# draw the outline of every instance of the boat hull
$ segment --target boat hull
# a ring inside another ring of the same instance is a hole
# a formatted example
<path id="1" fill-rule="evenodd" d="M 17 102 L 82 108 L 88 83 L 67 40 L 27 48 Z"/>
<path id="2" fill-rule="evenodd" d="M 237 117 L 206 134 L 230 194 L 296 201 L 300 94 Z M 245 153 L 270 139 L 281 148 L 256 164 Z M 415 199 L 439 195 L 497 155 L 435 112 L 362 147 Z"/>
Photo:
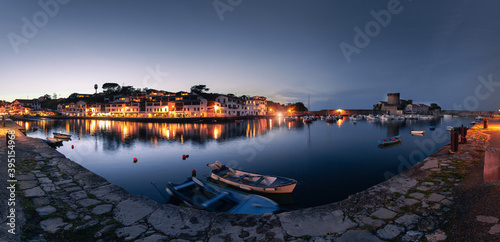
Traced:
<path id="1" fill-rule="evenodd" d="M 278 204 L 271 200 L 262 196 L 245 193 L 226 188 L 220 187 L 214 184 L 205 181 L 201 181 L 193 177 L 180 184 L 167 184 L 166 191 L 171 195 L 173 195 L 180 199 L 189 206 L 214 212 L 224 212 L 242 214 L 261 214 L 272 213 L 279 210 Z"/>
<path id="2" fill-rule="evenodd" d="M 400 142 L 401 142 L 401 136 L 397 136 L 393 137 L 389 139 L 385 139 L 379 140 L 379 144 L 382 145 L 389 145 L 394 144 Z"/>
<path id="3" fill-rule="evenodd" d="M 219 181 L 227 184 L 247 191 L 265 193 L 292 193 L 298 183 L 294 180 L 289 178 L 279 177 L 266 176 L 264 175 L 237 170 L 234 170 L 234 176 L 222 176 L 217 173 L 217 171 L 213 171 L 211 174 L 211 178 L 217 181 Z M 254 180 L 247 179 L 243 179 L 239 181 L 235 181 L 233 177 L 240 177 L 246 175 L 250 178 L 255 176 Z M 254 183 L 261 177 L 265 177 L 265 181 L 256 185 L 252 185 L 252 181 Z M 279 182 L 273 185 L 273 182 L 268 182 L 271 180 L 277 181 Z M 279 181 L 283 182 L 287 182 L 289 184 L 282 184 L 281 186 Z"/>
<path id="4" fill-rule="evenodd" d="M 72 136 L 68 134 L 54 133 L 53 132 L 54 138 L 63 139 L 70 139 L 71 137 Z"/>

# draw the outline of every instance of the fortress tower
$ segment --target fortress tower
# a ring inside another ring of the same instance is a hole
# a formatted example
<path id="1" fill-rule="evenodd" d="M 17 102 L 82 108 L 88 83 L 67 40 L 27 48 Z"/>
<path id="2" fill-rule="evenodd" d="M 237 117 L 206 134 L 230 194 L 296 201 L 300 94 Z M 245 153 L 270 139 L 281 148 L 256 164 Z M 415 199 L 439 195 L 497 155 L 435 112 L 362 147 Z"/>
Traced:
<path id="1" fill-rule="evenodd" d="M 400 93 L 389 93 L 387 94 L 388 100 L 387 104 L 390 105 L 397 105 L 395 106 L 399 105 L 400 101 Z"/>

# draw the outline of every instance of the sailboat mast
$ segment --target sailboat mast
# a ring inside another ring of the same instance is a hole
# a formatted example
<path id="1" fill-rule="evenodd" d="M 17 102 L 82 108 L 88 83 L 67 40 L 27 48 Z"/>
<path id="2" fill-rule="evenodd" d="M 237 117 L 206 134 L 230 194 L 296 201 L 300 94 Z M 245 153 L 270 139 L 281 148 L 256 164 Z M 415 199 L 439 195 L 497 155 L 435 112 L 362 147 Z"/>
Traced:
<path id="1" fill-rule="evenodd" d="M 308 95 L 308 114 L 310 114 L 310 95 Z"/>

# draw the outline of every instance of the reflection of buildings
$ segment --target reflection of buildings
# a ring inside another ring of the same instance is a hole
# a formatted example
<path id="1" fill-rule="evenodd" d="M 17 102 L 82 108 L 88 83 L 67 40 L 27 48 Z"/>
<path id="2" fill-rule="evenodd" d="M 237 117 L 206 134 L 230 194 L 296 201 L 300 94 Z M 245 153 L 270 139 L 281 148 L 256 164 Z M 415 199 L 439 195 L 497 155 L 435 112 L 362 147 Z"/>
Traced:
<path id="1" fill-rule="evenodd" d="M 182 143 L 189 141 L 196 143 L 202 144 L 210 140 L 225 141 L 240 137 L 254 137 L 265 134 L 272 129 L 282 126 L 285 127 L 286 123 L 279 120 L 265 119 L 261 119 L 247 120 L 240 123 L 235 122 L 219 124 L 185 123 L 154 123 L 132 122 L 101 120 L 71 119 L 70 120 L 44 121 L 16 121 L 21 125 L 25 126 L 28 131 L 33 125 L 37 125 L 46 136 L 52 136 L 52 132 L 72 133 L 75 137 L 94 136 L 102 138 L 106 140 L 105 149 L 113 150 L 121 146 L 127 146 L 138 139 L 155 143 L 162 140 L 176 141 Z M 303 127 L 302 122 L 294 122 L 293 126 L 299 127 Z"/>
<path id="2" fill-rule="evenodd" d="M 387 137 L 391 137 L 399 135 L 399 129 L 401 125 L 401 123 L 399 122 L 388 122 L 387 125 Z"/>

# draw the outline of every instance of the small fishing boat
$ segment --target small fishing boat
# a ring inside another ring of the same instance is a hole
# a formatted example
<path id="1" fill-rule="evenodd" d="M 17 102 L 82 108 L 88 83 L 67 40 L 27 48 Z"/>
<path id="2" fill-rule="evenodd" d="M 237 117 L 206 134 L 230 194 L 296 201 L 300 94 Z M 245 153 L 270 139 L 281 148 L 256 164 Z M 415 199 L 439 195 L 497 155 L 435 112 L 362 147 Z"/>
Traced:
<path id="1" fill-rule="evenodd" d="M 195 177 L 191 177 L 182 183 L 178 184 L 168 183 L 166 190 L 170 195 L 175 196 L 184 202 L 188 206 L 215 212 L 222 212 L 242 214 L 261 214 L 272 213 L 279 210 L 278 204 L 271 200 L 262 196 L 250 194 L 226 188 L 221 187 L 209 182 L 200 180 Z"/>
<path id="2" fill-rule="evenodd" d="M 430 131 L 431 130 L 435 130 L 435 126 L 431 126 L 433 125 L 429 126 Z"/>
<path id="3" fill-rule="evenodd" d="M 392 137 L 391 138 L 381 139 L 377 142 L 379 142 L 379 144 L 384 145 L 388 145 L 397 143 L 401 141 L 402 136 L 400 135 Z"/>
<path id="4" fill-rule="evenodd" d="M 63 139 L 70 139 L 71 137 L 71 135 L 70 134 L 54 133 L 53 132 L 54 138 Z"/>
<path id="5" fill-rule="evenodd" d="M 335 122 L 337 119 L 335 116 L 332 116 L 330 115 L 326 117 L 326 122 L 331 123 Z"/>
<path id="6" fill-rule="evenodd" d="M 271 193 L 292 193 L 295 188 L 297 184 L 296 180 L 290 178 L 275 176 L 263 175 L 229 168 L 224 165 L 218 161 L 213 164 L 207 164 L 207 166 L 216 168 L 211 173 L 211 178 L 215 180 L 220 181 L 232 186 L 245 190 L 254 192 Z"/>
<path id="7" fill-rule="evenodd" d="M 421 135 L 425 133 L 425 131 L 421 130 L 412 130 L 411 133 L 413 135 Z"/>
<path id="8" fill-rule="evenodd" d="M 446 129 L 448 131 L 453 131 L 454 129 L 454 127 L 452 126 L 447 126 Z"/>
<path id="9" fill-rule="evenodd" d="M 303 117 L 303 121 L 305 124 L 309 124 L 313 122 L 311 121 L 313 121 L 311 117 L 305 116 Z"/>

